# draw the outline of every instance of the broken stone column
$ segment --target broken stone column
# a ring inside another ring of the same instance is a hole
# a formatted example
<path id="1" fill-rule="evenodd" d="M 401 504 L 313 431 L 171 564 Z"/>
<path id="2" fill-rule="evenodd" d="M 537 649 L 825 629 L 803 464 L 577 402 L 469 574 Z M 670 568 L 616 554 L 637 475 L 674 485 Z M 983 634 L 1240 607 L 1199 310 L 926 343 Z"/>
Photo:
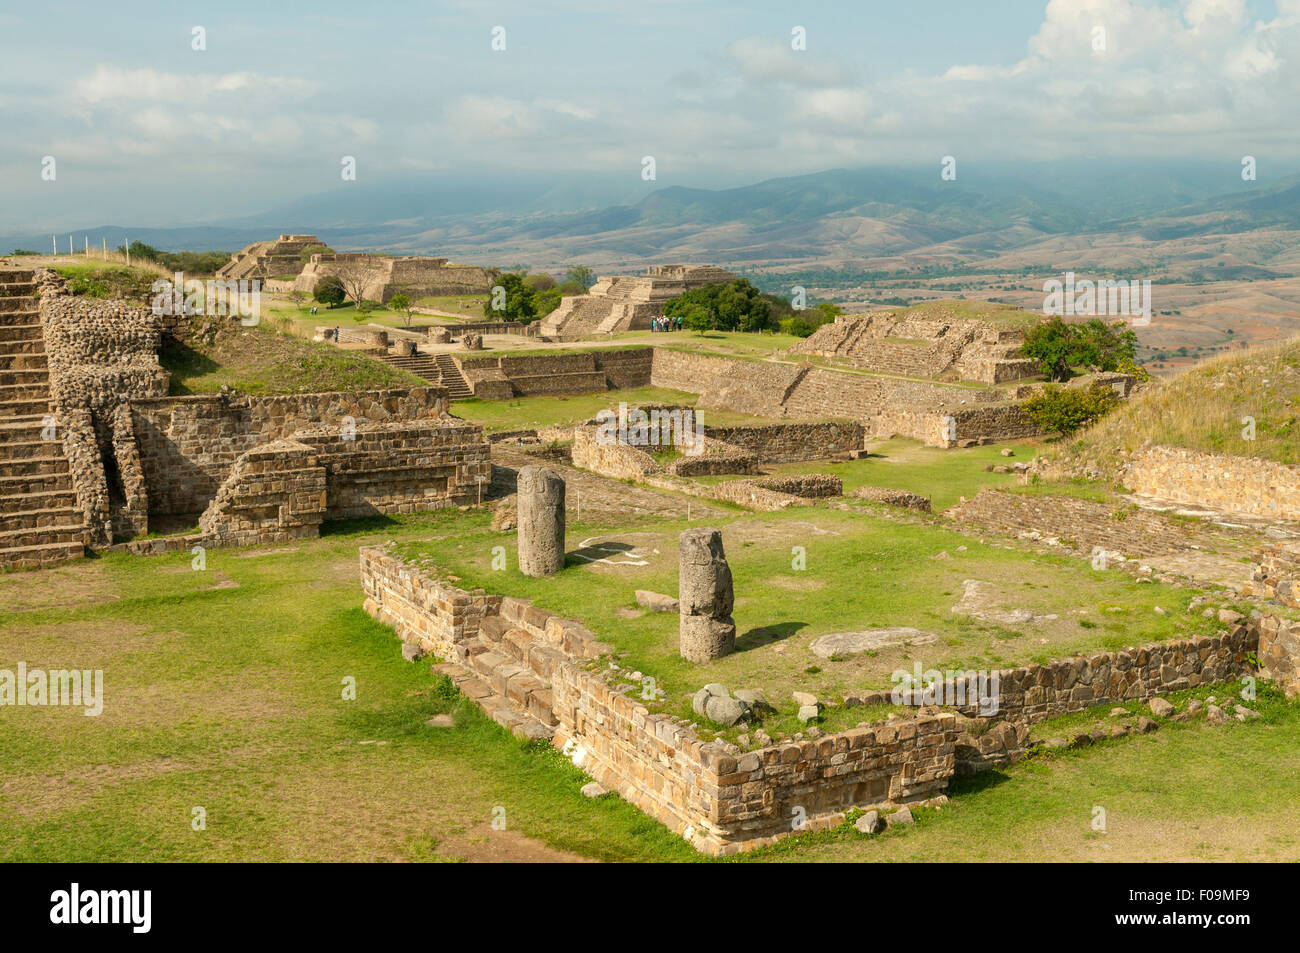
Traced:
<path id="1" fill-rule="evenodd" d="M 679 540 L 679 649 L 681 656 L 689 661 L 699 663 L 724 656 L 734 651 L 736 628 L 731 615 L 734 605 L 734 594 L 732 576 L 725 556 L 720 530 L 707 528 L 696 528 L 683 531 Z"/>
<path id="2" fill-rule="evenodd" d="M 526 576 L 541 577 L 551 575 L 563 569 L 565 558 L 565 481 L 555 470 L 534 466 L 525 466 L 519 470 L 517 484 L 518 558 L 521 572 Z"/>

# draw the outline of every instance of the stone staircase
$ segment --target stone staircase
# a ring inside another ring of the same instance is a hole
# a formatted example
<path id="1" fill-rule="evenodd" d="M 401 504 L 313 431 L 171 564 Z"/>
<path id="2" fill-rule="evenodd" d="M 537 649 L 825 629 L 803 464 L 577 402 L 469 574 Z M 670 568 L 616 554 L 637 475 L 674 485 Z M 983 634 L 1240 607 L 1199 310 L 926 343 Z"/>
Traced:
<path id="1" fill-rule="evenodd" d="M 380 356 L 389 365 L 410 372 L 432 384 L 440 384 L 448 388 L 450 399 L 454 400 L 472 397 L 472 390 L 452 358 L 445 354 L 432 355 L 418 352 L 414 355 L 395 355 L 387 353 Z"/>
<path id="2" fill-rule="evenodd" d="M 553 713 L 547 662 L 544 653 L 529 652 L 535 636 L 500 616 L 487 616 L 481 622 L 478 636 L 456 645 L 457 661 L 439 664 L 433 669 L 449 676 L 461 692 L 480 706 L 495 721 L 521 739 L 533 740 L 552 739 L 558 721 Z"/>
<path id="3" fill-rule="evenodd" d="M 448 388 L 451 399 L 463 399 L 473 396 L 471 388 L 452 357 L 446 354 L 437 354 L 435 358 L 440 374 L 440 383 Z"/>
<path id="4" fill-rule="evenodd" d="M 62 439 L 47 440 L 41 435 L 51 408 L 48 364 L 31 271 L 0 270 L 0 568 L 36 567 L 83 556 L 88 528 L 77 501 Z"/>

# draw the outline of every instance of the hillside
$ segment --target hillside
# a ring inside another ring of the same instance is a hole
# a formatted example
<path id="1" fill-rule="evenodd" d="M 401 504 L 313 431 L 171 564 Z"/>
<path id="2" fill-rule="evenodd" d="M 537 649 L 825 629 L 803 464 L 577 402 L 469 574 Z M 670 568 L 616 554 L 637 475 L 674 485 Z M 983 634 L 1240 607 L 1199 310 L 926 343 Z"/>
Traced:
<path id="1" fill-rule="evenodd" d="M 1089 466 L 1096 468 L 1102 477 L 1113 482 L 1125 457 L 1145 444 L 1167 445 L 1267 459 L 1289 464 L 1300 464 L 1300 337 L 1283 343 L 1211 360 L 1159 384 L 1149 385 L 1115 412 L 1056 453 L 1048 472 L 1076 473 Z M 1248 439 L 1250 421 L 1254 422 L 1253 439 Z"/>

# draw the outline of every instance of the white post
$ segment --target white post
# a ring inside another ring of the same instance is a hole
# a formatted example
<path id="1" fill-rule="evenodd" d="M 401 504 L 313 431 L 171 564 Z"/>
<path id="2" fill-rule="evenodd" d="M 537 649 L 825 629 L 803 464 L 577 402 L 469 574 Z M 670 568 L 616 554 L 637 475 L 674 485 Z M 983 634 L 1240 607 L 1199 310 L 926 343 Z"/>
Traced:
<path id="1" fill-rule="evenodd" d="M 85 243 L 85 256 L 88 261 L 89 259 L 89 251 L 88 236 L 83 236 Z"/>
<path id="2" fill-rule="evenodd" d="M 129 238 L 124 236 L 124 242 L 125 264 L 129 267 L 130 263 L 129 246 Z"/>
<path id="3" fill-rule="evenodd" d="M 102 257 L 104 261 L 107 261 L 106 241 L 106 237 L 102 237 Z"/>
<path id="4" fill-rule="evenodd" d="M 75 254 L 73 243 L 72 236 L 69 234 L 69 256 L 74 258 Z"/>
<path id="5" fill-rule="evenodd" d="M 54 236 L 52 236 L 53 252 L 54 255 L 57 256 L 57 238 Z"/>

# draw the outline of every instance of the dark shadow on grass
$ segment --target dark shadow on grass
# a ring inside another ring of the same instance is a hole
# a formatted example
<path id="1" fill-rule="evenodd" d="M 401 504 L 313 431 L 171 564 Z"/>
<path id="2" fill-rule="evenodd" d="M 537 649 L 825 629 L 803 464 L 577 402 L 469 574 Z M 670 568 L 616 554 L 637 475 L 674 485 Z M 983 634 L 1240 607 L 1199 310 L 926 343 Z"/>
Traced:
<path id="1" fill-rule="evenodd" d="M 323 522 L 320 527 L 320 536 L 348 535 L 361 532 L 370 532 L 393 527 L 399 524 L 391 516 L 381 514 L 376 515 L 336 520 L 328 520 Z"/>
<path id="2" fill-rule="evenodd" d="M 736 652 L 746 651 L 766 645 L 772 642 L 789 638 L 809 624 L 804 622 L 784 622 L 752 629 L 737 637 L 735 648 Z"/>
<path id="3" fill-rule="evenodd" d="M 996 787 L 1011 780 L 1010 775 L 999 769 L 992 769 L 966 775 L 956 775 L 949 782 L 945 792 L 951 797 L 973 794 Z"/>
<path id="4" fill-rule="evenodd" d="M 192 393 L 183 381 L 188 378 L 200 376 L 216 372 L 221 366 L 216 361 L 169 336 L 165 336 L 163 344 L 159 352 L 159 362 L 171 375 L 169 383 L 169 395 L 187 395 Z"/>
<path id="5" fill-rule="evenodd" d="M 566 565 L 569 559 L 575 559 L 574 565 L 583 565 L 607 557 L 626 553 L 635 550 L 633 545 L 614 541 L 607 541 L 566 553 Z"/>

